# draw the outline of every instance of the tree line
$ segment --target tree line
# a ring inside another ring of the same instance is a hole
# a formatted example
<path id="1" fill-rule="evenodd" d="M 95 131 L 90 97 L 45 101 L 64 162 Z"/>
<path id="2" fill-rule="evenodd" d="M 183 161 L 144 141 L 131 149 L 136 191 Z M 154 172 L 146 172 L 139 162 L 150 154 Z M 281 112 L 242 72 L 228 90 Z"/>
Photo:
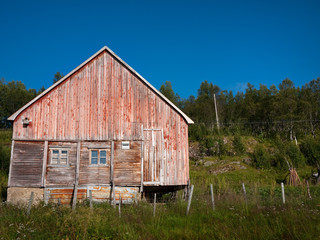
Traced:
<path id="1" fill-rule="evenodd" d="M 38 90 L 31 88 L 27 90 L 25 84 L 20 81 L 14 81 L 7 82 L 4 78 L 0 78 L 0 128 L 8 128 L 12 127 L 12 123 L 9 121 L 7 121 L 7 118 L 27 103 L 45 90 L 44 85 Z M 55 75 L 54 73 L 53 83 L 55 83 L 59 80 L 65 76 L 58 71 Z"/>
<path id="2" fill-rule="evenodd" d="M 320 123 L 319 115 L 320 111 L 320 78 L 313 80 L 301 87 L 295 87 L 294 83 L 286 77 L 278 86 L 272 85 L 268 88 L 266 85 L 260 84 L 258 89 L 253 85 L 248 83 L 244 92 L 238 92 L 235 94 L 231 91 L 223 90 L 218 86 L 206 81 L 202 82 L 198 91 L 197 96 L 191 96 L 187 99 L 180 98 L 178 94 L 173 91 L 171 83 L 167 81 L 161 86 L 160 91 L 194 120 L 195 124 L 190 127 L 190 137 L 195 140 L 200 140 L 205 137 L 208 133 L 218 133 L 218 125 L 215 111 L 214 94 L 216 98 L 220 132 L 227 133 L 243 132 L 257 136 L 273 137 L 279 134 L 281 138 L 293 140 L 311 133 L 313 137 L 319 129 Z"/>

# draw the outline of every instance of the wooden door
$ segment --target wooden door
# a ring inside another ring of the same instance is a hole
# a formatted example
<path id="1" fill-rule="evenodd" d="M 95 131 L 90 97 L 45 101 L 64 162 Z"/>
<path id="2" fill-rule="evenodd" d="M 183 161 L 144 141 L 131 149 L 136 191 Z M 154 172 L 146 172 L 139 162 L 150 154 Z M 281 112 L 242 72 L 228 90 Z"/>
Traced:
<path id="1" fill-rule="evenodd" d="M 144 156 L 143 171 L 143 181 L 144 185 L 159 185 L 163 183 L 164 173 L 163 168 L 164 170 L 164 147 L 163 134 L 161 129 L 144 129 L 144 148 L 143 152 Z"/>

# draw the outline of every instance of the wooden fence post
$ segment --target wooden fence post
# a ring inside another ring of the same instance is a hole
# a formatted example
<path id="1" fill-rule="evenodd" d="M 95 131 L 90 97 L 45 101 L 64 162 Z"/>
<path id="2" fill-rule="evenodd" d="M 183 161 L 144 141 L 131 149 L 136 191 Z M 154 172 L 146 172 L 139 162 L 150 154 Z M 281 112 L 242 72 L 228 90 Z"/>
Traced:
<path id="1" fill-rule="evenodd" d="M 154 204 L 153 209 L 153 215 L 155 218 L 156 208 L 156 199 L 157 195 L 158 194 L 154 193 L 154 201 L 153 206 Z"/>
<path id="2" fill-rule="evenodd" d="M 308 180 L 306 181 L 307 189 L 308 196 L 311 200 L 312 198 L 310 192 L 310 190 Z"/>
<path id="3" fill-rule="evenodd" d="M 213 186 L 214 185 L 210 184 L 210 189 L 211 195 L 212 207 L 214 211 L 215 209 L 214 194 L 213 190 Z"/>
<path id="4" fill-rule="evenodd" d="M 78 186 L 79 185 L 75 184 L 74 187 L 73 195 L 72 208 L 73 212 L 76 208 L 77 198 Z"/>
<path id="5" fill-rule="evenodd" d="M 247 198 L 246 190 L 245 185 L 246 184 L 242 183 L 242 187 L 244 195 L 244 197 L 246 205 L 248 205 Z"/>
<path id="6" fill-rule="evenodd" d="M 192 199 L 193 192 L 194 188 L 194 185 L 191 185 L 191 189 L 189 194 L 188 203 L 186 214 L 187 216 L 189 213 L 190 207 Z"/>
<path id="7" fill-rule="evenodd" d="M 282 196 L 283 204 L 285 204 L 285 197 L 284 186 L 283 182 L 281 182 Z"/>
<path id="8" fill-rule="evenodd" d="M 113 181 L 112 185 L 112 189 L 113 199 L 113 204 L 112 202 L 114 209 L 116 207 L 116 203 L 115 192 L 115 186 Z"/>
<path id="9" fill-rule="evenodd" d="M 28 206 L 27 213 L 27 217 L 29 217 L 32 205 L 34 197 L 34 192 L 31 192 L 29 201 Z"/>
<path id="10" fill-rule="evenodd" d="M 89 190 L 89 201 L 90 209 L 92 210 L 93 209 L 92 198 L 92 190 Z"/>
<path id="11" fill-rule="evenodd" d="M 119 217 L 121 217 L 121 206 L 122 202 L 121 193 L 119 193 Z"/>

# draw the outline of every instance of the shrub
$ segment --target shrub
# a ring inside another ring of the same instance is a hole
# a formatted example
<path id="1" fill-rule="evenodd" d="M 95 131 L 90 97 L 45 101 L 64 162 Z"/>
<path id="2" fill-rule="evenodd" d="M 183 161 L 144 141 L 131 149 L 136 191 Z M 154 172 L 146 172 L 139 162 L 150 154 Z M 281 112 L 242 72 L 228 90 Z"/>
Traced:
<path id="1" fill-rule="evenodd" d="M 281 151 L 277 151 L 272 157 L 272 161 L 271 163 L 273 167 L 274 167 L 278 170 L 284 170 L 288 169 L 288 166 L 285 157 L 286 159 L 286 155 Z"/>
<path id="2" fill-rule="evenodd" d="M 243 143 L 240 135 L 236 134 L 234 137 L 233 142 L 234 149 L 237 154 L 240 155 L 244 153 L 245 151 L 245 147 Z"/>
<path id="3" fill-rule="evenodd" d="M 286 154 L 289 158 L 290 159 L 293 166 L 294 167 L 301 167 L 305 166 L 305 159 L 299 148 L 294 143 L 290 143 L 287 147 L 286 150 Z"/>
<path id="4" fill-rule="evenodd" d="M 300 145 L 300 149 L 303 154 L 305 157 L 307 164 L 312 165 L 316 165 L 318 162 L 320 158 L 320 143 L 313 138 L 311 137 L 307 137 Z"/>
<path id="5" fill-rule="evenodd" d="M 253 153 L 252 154 L 253 163 L 256 168 L 270 168 L 271 164 L 271 158 L 269 154 L 261 144 L 258 144 L 255 148 Z"/>
<path id="6" fill-rule="evenodd" d="M 10 147 L 2 145 L 0 145 L 0 170 L 5 172 L 7 173 L 9 172 L 10 158 Z"/>
<path id="7" fill-rule="evenodd" d="M 215 151 L 215 148 L 214 150 L 216 143 L 215 145 L 215 141 L 213 137 L 212 136 L 208 136 L 207 138 L 206 136 L 204 143 L 206 150 L 207 155 L 211 156 L 214 155 Z"/>

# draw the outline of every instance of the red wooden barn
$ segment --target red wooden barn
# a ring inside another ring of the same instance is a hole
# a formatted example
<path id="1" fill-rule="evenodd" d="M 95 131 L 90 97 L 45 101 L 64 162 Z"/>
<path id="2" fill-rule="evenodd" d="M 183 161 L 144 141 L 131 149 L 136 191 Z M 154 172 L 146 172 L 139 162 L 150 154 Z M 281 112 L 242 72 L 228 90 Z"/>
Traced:
<path id="1" fill-rule="evenodd" d="M 36 198 L 47 202 L 60 200 L 66 203 L 70 202 L 74 194 L 78 200 L 87 198 L 90 191 L 94 200 L 100 201 L 107 200 L 113 196 L 119 199 L 120 193 L 123 200 L 129 202 L 135 198 L 139 198 L 143 192 L 170 192 L 185 187 L 189 180 L 188 125 L 194 122 L 134 70 L 107 47 L 103 48 L 67 75 L 9 117 L 13 122 L 13 137 L 8 187 L 8 202 L 26 201 L 33 191 Z"/>

